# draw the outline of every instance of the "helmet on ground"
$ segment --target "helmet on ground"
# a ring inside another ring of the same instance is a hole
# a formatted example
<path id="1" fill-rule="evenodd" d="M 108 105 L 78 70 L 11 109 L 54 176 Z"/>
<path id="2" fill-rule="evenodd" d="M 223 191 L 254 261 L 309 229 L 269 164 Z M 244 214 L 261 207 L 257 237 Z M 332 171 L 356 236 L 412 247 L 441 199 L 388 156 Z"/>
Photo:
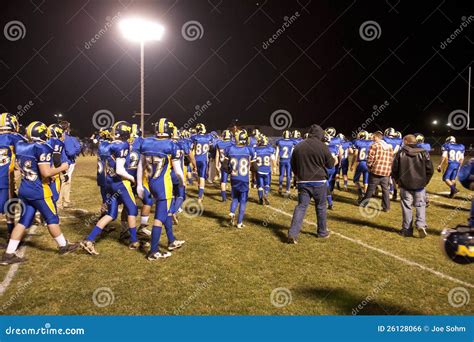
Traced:
<path id="1" fill-rule="evenodd" d="M 457 263 L 462 264 L 468 264 L 474 262 L 474 228 L 466 227 L 460 227 L 456 229 L 444 229 L 441 234 L 441 240 L 442 248 L 448 258 Z"/>

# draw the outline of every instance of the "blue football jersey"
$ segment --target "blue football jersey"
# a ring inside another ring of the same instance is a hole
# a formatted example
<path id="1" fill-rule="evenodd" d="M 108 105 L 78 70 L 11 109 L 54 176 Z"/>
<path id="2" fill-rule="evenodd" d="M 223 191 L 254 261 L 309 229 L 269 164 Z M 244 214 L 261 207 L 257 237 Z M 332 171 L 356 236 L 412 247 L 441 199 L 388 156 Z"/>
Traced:
<path id="1" fill-rule="evenodd" d="M 442 145 L 442 154 L 447 156 L 449 164 L 450 163 L 455 163 L 459 164 L 464 158 L 465 148 L 465 146 L 461 144 L 452 144 L 446 143 Z"/>
<path id="2" fill-rule="evenodd" d="M 356 140 L 355 140 L 353 145 L 356 150 L 358 150 L 358 162 L 365 162 L 367 159 L 367 157 L 369 149 L 373 142 L 372 140 L 362 140 L 358 139 Z"/>
<path id="3" fill-rule="evenodd" d="M 338 144 L 334 144 L 330 143 L 327 145 L 329 150 L 331 154 L 335 160 L 338 160 L 340 148 L 340 145 Z"/>
<path id="4" fill-rule="evenodd" d="M 214 139 L 213 138 L 210 134 L 197 134 L 192 137 L 193 149 L 196 161 L 207 161 L 208 159 L 209 151 Z"/>
<path id="5" fill-rule="evenodd" d="M 191 147 L 187 141 L 183 139 L 179 139 L 181 140 L 176 141 L 177 149 L 178 149 L 177 154 L 180 161 L 181 168 L 185 175 L 187 173 L 186 168 L 184 164 L 184 158 L 185 156 L 190 154 Z M 171 175 L 173 184 L 179 184 L 179 180 L 175 173 L 173 168 L 172 167 Z"/>
<path id="6" fill-rule="evenodd" d="M 222 164 L 225 158 L 225 150 L 231 146 L 232 146 L 235 144 L 231 141 L 225 141 L 221 140 L 216 143 L 216 147 L 219 151 L 219 159 Z"/>
<path id="7" fill-rule="evenodd" d="M 29 200 L 35 200 L 48 198 L 52 196 L 52 192 L 50 186 L 50 178 L 43 178 L 40 173 L 39 166 L 41 164 L 47 164 L 51 165 L 53 149 L 47 143 L 30 143 L 23 141 L 19 141 L 16 145 L 16 157 L 22 175 L 22 179 L 19 190 L 19 196 Z"/>
<path id="8" fill-rule="evenodd" d="M 304 140 L 304 139 L 300 137 L 301 138 L 295 138 L 291 139 L 293 140 L 295 145 Z"/>
<path id="9" fill-rule="evenodd" d="M 279 149 L 279 155 L 278 155 L 280 162 L 284 161 L 288 162 L 291 158 L 291 155 L 293 151 L 295 145 L 295 141 L 292 139 L 281 139 L 276 142 L 276 145 Z"/>
<path id="10" fill-rule="evenodd" d="M 263 174 L 267 174 L 271 173 L 272 158 L 273 154 L 274 156 L 275 150 L 271 145 L 266 145 L 268 146 L 259 146 L 255 148 L 255 154 L 258 167 L 258 168 L 257 172 Z"/>
<path id="11" fill-rule="evenodd" d="M 51 146 L 53 150 L 53 154 L 55 154 L 57 153 L 61 155 L 61 160 L 60 158 L 61 163 L 69 162 L 69 161 L 65 153 L 64 142 L 57 138 L 50 138 L 49 140 L 48 138 L 47 144 Z"/>
<path id="12" fill-rule="evenodd" d="M 170 139 L 160 139 L 152 137 L 144 138 L 142 145 L 141 152 L 145 159 L 144 182 L 148 183 L 155 197 L 159 200 L 171 199 L 173 195 L 173 187 L 171 175 L 172 164 L 172 160 L 179 160 L 179 149 L 178 145 Z"/>
<path id="13" fill-rule="evenodd" d="M 249 143 L 247 144 L 251 147 L 255 148 L 257 145 L 257 138 L 254 136 L 250 136 L 249 139 Z"/>
<path id="14" fill-rule="evenodd" d="M 116 174 L 116 158 L 125 158 L 125 169 L 129 169 L 130 159 L 130 144 L 125 141 L 118 141 L 118 140 L 110 143 L 108 148 L 109 152 L 106 158 L 105 170 L 107 174 L 110 178 L 111 182 L 116 183 L 122 181 L 122 177 Z"/>
<path id="15" fill-rule="evenodd" d="M 236 181 L 245 182 L 249 182 L 250 168 L 250 163 L 255 160 L 255 154 L 254 149 L 248 146 L 229 146 L 225 151 L 225 155 L 228 160 L 229 158 L 231 169 L 231 183 Z"/>
<path id="16" fill-rule="evenodd" d="M 129 165 L 127 171 L 131 175 L 136 178 L 137 172 L 138 164 L 140 160 L 141 152 L 141 146 L 143 142 L 143 138 L 141 137 L 136 137 L 130 145 L 130 158 Z"/>
<path id="17" fill-rule="evenodd" d="M 343 151 L 342 156 L 342 158 L 343 160 L 348 158 L 351 146 L 352 146 L 352 143 L 349 141 L 344 141 L 346 142 L 342 142 L 341 146 Z"/>
<path id="18" fill-rule="evenodd" d="M 383 140 L 392 147 L 394 153 L 397 153 L 399 150 L 403 142 L 404 141 L 400 138 L 393 138 L 384 136 Z"/>
<path id="19" fill-rule="evenodd" d="M 109 153 L 109 148 L 110 142 L 106 140 L 102 140 L 99 142 L 97 154 L 98 153 L 97 176 L 97 184 L 100 186 L 105 186 L 110 181 L 110 175 L 109 177 L 105 170 L 106 166 L 107 160 L 110 154 Z"/>
<path id="20" fill-rule="evenodd" d="M 417 147 L 424 149 L 424 150 L 429 153 L 431 150 L 431 145 L 428 143 L 419 143 L 418 142 Z"/>
<path id="21" fill-rule="evenodd" d="M 7 133 L 3 134 L 0 134 L 0 189 L 8 189 L 10 185 L 10 175 L 14 168 L 15 156 L 15 145 L 17 141 L 13 138 L 11 134 Z"/>

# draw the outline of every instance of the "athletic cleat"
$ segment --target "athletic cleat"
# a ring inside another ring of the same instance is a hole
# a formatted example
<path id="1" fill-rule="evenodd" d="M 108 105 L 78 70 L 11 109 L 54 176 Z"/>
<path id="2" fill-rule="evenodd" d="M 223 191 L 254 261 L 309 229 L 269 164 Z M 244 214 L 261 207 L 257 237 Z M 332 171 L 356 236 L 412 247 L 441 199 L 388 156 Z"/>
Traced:
<path id="1" fill-rule="evenodd" d="M 404 237 L 413 237 L 413 231 L 406 229 L 402 228 L 399 232 L 398 234 Z"/>
<path id="2" fill-rule="evenodd" d="M 295 238 L 289 237 L 287 242 L 289 243 L 287 244 L 298 244 L 297 240 Z"/>
<path id="3" fill-rule="evenodd" d="M 264 203 L 262 198 L 260 198 L 258 204 L 263 205 Z"/>
<path id="4" fill-rule="evenodd" d="M 157 252 L 154 254 L 150 254 L 150 252 L 147 256 L 147 260 L 151 261 L 168 258 L 169 257 L 172 255 L 170 252 L 166 252 L 160 253 L 162 252 Z"/>
<path id="5" fill-rule="evenodd" d="M 91 255 L 99 255 L 99 254 L 95 249 L 95 244 L 93 241 L 85 240 L 81 242 L 80 245 L 85 251 Z"/>
<path id="6" fill-rule="evenodd" d="M 134 242 L 129 243 L 129 249 L 134 250 L 138 250 L 140 247 L 140 242 L 138 241 Z"/>
<path id="7" fill-rule="evenodd" d="M 230 221 L 230 226 L 234 226 L 235 224 L 235 214 L 233 213 L 229 213 Z"/>
<path id="8" fill-rule="evenodd" d="M 181 208 L 180 207 L 177 211 L 178 214 L 183 212 L 183 209 Z"/>
<path id="9" fill-rule="evenodd" d="M 242 229 L 246 226 L 242 223 L 238 223 L 236 227 L 239 229 Z"/>
<path id="10" fill-rule="evenodd" d="M 25 262 L 28 259 L 20 257 L 19 257 L 14 253 L 4 253 L 1 260 L 0 261 L 0 265 L 8 265 Z"/>
<path id="11" fill-rule="evenodd" d="M 264 204 L 266 205 L 270 205 L 270 203 L 268 199 L 268 197 L 264 196 L 263 201 L 264 199 Z"/>
<path id="12" fill-rule="evenodd" d="M 330 210 L 333 210 L 333 205 L 332 204 L 327 206 L 329 207 L 326 209 Z"/>
<path id="13" fill-rule="evenodd" d="M 184 245 L 185 241 L 183 240 L 176 240 L 174 241 L 168 245 L 168 250 L 171 251 L 180 248 Z"/>
<path id="14" fill-rule="evenodd" d="M 420 238 L 424 238 L 428 235 L 425 227 L 417 227 L 417 230 Z"/>
<path id="15" fill-rule="evenodd" d="M 80 247 L 79 243 L 72 243 L 67 242 L 67 243 L 65 246 L 59 247 L 59 254 L 61 255 L 65 255 L 75 251 Z"/>
<path id="16" fill-rule="evenodd" d="M 344 186 L 343 189 L 344 191 L 348 191 L 348 187 L 346 186 Z"/>

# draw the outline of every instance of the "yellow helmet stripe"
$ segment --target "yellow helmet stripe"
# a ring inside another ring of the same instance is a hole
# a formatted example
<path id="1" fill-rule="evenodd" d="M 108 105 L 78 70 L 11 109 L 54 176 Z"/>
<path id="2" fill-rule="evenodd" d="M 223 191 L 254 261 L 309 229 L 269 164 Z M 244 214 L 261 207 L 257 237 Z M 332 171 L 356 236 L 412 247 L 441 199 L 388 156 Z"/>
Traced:
<path id="1" fill-rule="evenodd" d="M 158 132 L 163 133 L 164 133 L 164 126 L 166 121 L 167 120 L 163 118 L 161 119 L 160 119 L 159 123 L 159 127 Z"/>
<path id="2" fill-rule="evenodd" d="M 6 123 L 7 113 L 2 113 L 0 117 L 0 126 L 5 126 Z"/>

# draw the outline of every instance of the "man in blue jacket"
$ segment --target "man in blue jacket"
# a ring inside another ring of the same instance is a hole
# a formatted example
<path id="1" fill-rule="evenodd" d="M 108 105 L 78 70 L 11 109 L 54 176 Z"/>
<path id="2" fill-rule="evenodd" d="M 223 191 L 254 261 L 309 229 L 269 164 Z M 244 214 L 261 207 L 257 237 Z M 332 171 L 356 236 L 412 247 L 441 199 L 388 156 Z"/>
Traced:
<path id="1" fill-rule="evenodd" d="M 60 209 L 69 207 L 71 204 L 70 198 L 71 184 L 72 175 L 75 167 L 75 160 L 79 154 L 81 149 L 80 143 L 78 139 L 70 135 L 70 123 L 66 121 L 62 121 L 60 125 L 63 129 L 65 133 L 64 145 L 65 149 L 65 153 L 67 157 L 71 162 L 68 170 L 63 176 L 63 182 L 59 198 L 57 205 Z"/>

